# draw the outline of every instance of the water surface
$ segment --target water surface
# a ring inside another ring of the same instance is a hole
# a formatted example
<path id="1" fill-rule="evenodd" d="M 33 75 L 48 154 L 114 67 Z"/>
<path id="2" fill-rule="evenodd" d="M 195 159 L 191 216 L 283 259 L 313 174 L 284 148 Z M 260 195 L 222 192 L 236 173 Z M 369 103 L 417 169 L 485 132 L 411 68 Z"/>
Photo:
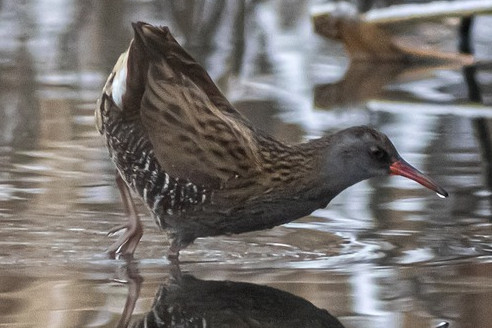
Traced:
<path id="1" fill-rule="evenodd" d="M 130 322 L 142 322 L 163 290 L 172 292 L 176 269 L 164 258 L 168 243 L 143 207 L 139 206 L 146 230 L 131 265 L 122 260 L 108 260 L 103 252 L 113 241 L 105 233 L 125 220 L 114 178 L 114 169 L 103 142 L 94 127 L 93 109 L 103 84 L 119 54 L 125 50 L 131 37 L 130 22 L 140 20 L 169 26 L 183 45 L 203 64 L 234 104 L 258 127 L 288 142 L 298 142 L 353 125 L 370 124 L 387 133 L 406 160 L 435 178 L 451 195 L 444 200 L 413 182 L 399 177 L 369 180 L 343 191 L 328 207 L 299 220 L 274 229 L 235 236 L 199 239 L 182 253 L 181 271 L 197 279 L 190 281 L 206 289 L 210 280 L 221 282 L 221 289 L 245 287 L 240 282 L 264 296 L 256 301 L 273 302 L 267 297 L 279 294 L 295 303 L 299 297 L 337 318 L 346 328 L 373 327 L 433 327 L 446 320 L 452 328 L 488 328 L 492 319 L 492 125 L 490 52 L 490 18 L 480 17 L 475 21 L 473 42 L 481 63 L 472 67 L 406 67 L 391 65 L 359 65 L 348 62 L 341 46 L 313 34 L 309 17 L 310 1 L 215 2 L 129 1 L 55 1 L 20 2 L 11 0 L 0 2 L 0 216 L 0 327 L 116 327 L 121 320 L 127 298 L 140 289 Z M 440 42 L 454 50 L 458 20 L 451 20 L 441 27 Z M 432 39 L 432 32 L 421 27 L 419 31 Z M 474 84 L 481 97 L 472 97 Z M 206 298 L 203 307 L 215 305 Z"/>

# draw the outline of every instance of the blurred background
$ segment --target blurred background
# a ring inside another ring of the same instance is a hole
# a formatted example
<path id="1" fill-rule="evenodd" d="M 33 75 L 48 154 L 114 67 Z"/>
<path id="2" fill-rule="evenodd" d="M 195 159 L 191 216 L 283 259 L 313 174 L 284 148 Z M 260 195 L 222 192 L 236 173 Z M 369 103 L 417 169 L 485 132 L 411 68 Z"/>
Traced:
<path id="1" fill-rule="evenodd" d="M 158 289 L 165 289 L 172 274 L 165 254 L 169 243 L 139 202 L 146 232 L 135 254 L 137 274 L 128 274 L 125 261 L 105 259 L 104 251 L 114 240 L 106 236 L 107 231 L 126 220 L 114 181 L 114 169 L 102 138 L 95 129 L 93 115 L 96 100 L 119 54 L 125 51 L 132 37 L 131 22 L 141 21 L 168 26 L 180 43 L 203 65 L 229 99 L 258 128 L 288 142 L 299 142 L 353 125 L 368 124 L 388 134 L 405 160 L 435 178 L 451 195 L 443 200 L 414 182 L 398 177 L 375 179 L 358 184 L 341 193 L 326 209 L 318 210 L 310 216 L 271 230 L 232 236 L 200 239 L 181 253 L 181 270 L 203 280 L 246 282 L 274 288 L 302 298 L 338 318 L 346 328 L 375 327 L 433 327 L 446 320 L 452 328 L 488 328 L 492 319 L 492 65 L 492 17 L 482 14 L 470 18 L 444 17 L 384 25 L 385 35 L 411 48 L 451 53 L 466 52 L 475 54 L 474 63 L 457 60 L 360 60 L 348 51 L 344 40 L 324 37 L 314 31 L 312 15 L 333 4 L 336 21 L 347 19 L 353 27 L 365 13 L 404 3 L 426 4 L 431 1 L 354 1 L 350 3 L 298 0 L 217 1 L 113 0 L 0 0 L 0 327 L 117 327 L 133 282 L 139 281 L 140 295 L 128 321 L 137 322 L 151 310 Z M 345 23 L 330 26 L 339 36 Z M 454 4 L 475 5 L 477 1 L 452 1 Z M 446 10 L 446 3 L 435 3 L 437 10 Z"/>

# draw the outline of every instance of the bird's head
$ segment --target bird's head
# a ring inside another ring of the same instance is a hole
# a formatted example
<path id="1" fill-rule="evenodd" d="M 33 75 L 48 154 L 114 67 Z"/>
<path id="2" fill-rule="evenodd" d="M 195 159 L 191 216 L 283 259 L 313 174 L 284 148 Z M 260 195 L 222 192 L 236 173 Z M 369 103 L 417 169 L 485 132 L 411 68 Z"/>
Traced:
<path id="1" fill-rule="evenodd" d="M 428 176 L 419 171 L 404 160 L 398 153 L 395 147 L 386 135 L 378 131 L 366 126 L 359 126 L 350 128 L 340 131 L 327 139 L 328 146 L 324 161 L 329 179 L 336 182 L 335 185 L 339 185 L 342 189 L 348 186 L 358 182 L 372 177 L 390 175 L 399 175 L 415 181 L 443 197 L 447 197 L 448 193 Z"/>

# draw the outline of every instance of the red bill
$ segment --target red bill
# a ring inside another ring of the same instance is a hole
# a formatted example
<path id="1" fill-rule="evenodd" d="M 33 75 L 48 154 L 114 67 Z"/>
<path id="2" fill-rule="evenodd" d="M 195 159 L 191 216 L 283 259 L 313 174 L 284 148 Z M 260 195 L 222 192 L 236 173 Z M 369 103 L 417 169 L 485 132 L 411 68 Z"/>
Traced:
<path id="1" fill-rule="evenodd" d="M 399 175 L 408 178 L 417 182 L 427 188 L 434 191 L 441 197 L 447 197 L 448 193 L 441 187 L 429 177 L 418 170 L 400 158 L 394 162 L 390 166 L 390 175 Z"/>

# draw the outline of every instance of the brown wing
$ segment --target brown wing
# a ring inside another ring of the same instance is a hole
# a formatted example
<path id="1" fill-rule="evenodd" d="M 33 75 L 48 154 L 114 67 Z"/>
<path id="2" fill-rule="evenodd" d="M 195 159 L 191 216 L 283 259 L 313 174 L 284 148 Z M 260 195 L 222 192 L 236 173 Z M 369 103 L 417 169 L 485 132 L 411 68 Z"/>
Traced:
<path id="1" fill-rule="evenodd" d="M 228 180 L 251 176 L 258 171 L 258 151 L 252 129 L 247 122 L 230 104 L 217 88 L 203 68 L 192 59 L 177 43 L 166 28 L 159 28 L 139 23 L 134 25 L 136 33 L 136 47 L 143 46 L 149 61 L 145 90 L 142 98 L 140 114 L 144 126 L 153 145 L 155 154 L 163 169 L 173 176 L 189 180 L 195 183 L 217 187 L 223 186 Z"/>

